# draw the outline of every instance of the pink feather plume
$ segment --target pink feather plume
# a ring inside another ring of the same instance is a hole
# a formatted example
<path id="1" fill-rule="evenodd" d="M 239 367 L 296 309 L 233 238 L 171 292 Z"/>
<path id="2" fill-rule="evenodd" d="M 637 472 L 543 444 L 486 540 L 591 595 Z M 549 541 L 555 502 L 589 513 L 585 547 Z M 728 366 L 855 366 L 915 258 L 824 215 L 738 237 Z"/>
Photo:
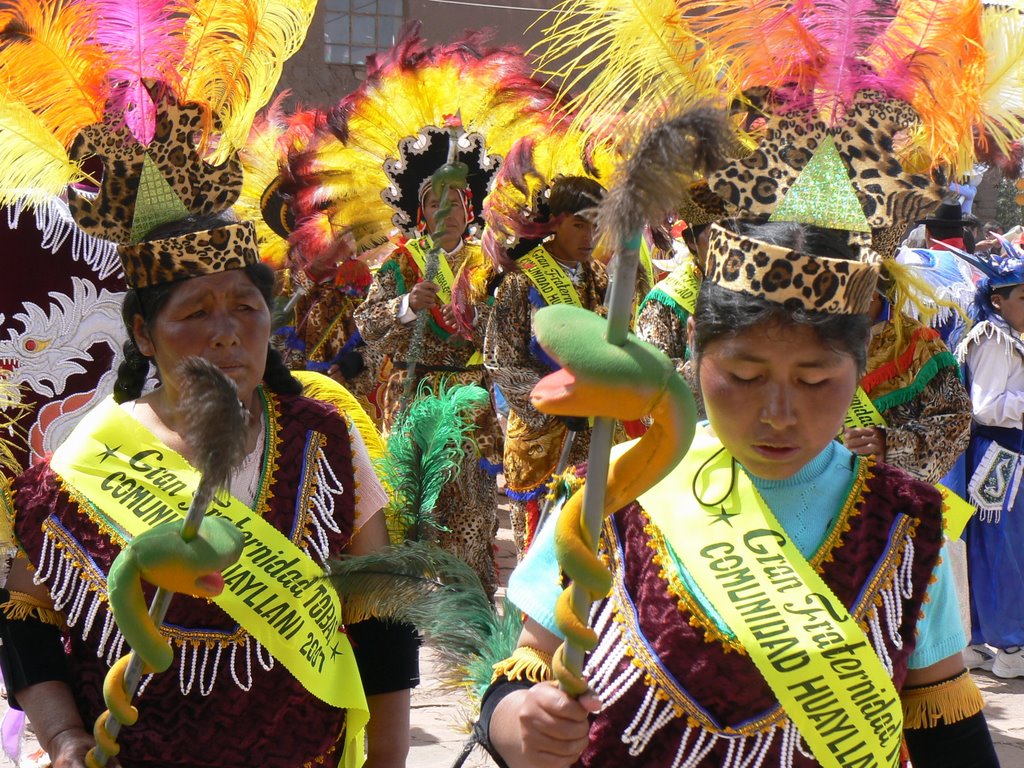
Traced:
<path id="1" fill-rule="evenodd" d="M 175 68 L 184 54 L 186 41 L 182 33 L 188 13 L 188 0 L 87 0 L 96 10 L 97 25 L 94 38 L 117 62 L 110 74 L 110 80 L 115 84 L 111 97 L 111 106 L 125 115 L 127 125 L 140 142 L 147 144 L 152 140 L 155 124 L 155 109 L 151 98 L 143 83 L 143 79 L 155 79 L 174 85 L 178 79 Z"/>

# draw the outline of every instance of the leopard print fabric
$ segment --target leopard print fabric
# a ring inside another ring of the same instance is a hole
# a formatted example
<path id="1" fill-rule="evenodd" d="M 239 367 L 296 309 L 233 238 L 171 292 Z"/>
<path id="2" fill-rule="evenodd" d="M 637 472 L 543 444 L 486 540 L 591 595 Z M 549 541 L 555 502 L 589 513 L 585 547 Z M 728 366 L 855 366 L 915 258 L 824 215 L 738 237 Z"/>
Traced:
<path id="1" fill-rule="evenodd" d="M 250 222 L 242 222 L 209 230 L 181 235 L 161 240 L 146 241 L 137 245 L 119 246 L 118 251 L 129 286 L 137 288 L 212 274 L 259 263 L 259 256 L 254 225 Z"/>
<path id="2" fill-rule="evenodd" d="M 861 314 L 867 312 L 878 278 L 877 264 L 812 256 L 738 235 L 716 225 L 712 225 L 707 256 L 707 279 L 729 290 L 757 296 L 788 307 L 792 304 L 813 311 L 843 314 Z"/>
<path id="3" fill-rule="evenodd" d="M 106 121 L 88 126 L 75 138 L 70 151 L 71 162 L 82 162 L 91 157 L 97 157 L 103 162 L 103 174 L 98 195 L 94 198 L 85 196 L 71 187 L 68 194 L 71 213 L 78 226 L 90 235 L 122 244 L 137 242 L 145 233 L 134 232 L 139 185 L 147 158 L 170 187 L 190 214 L 208 216 L 228 209 L 238 197 L 242 189 L 243 175 L 241 161 L 234 155 L 220 166 L 212 166 L 205 162 L 196 146 L 196 137 L 207 128 L 218 129 L 217 119 L 207 120 L 204 107 L 194 103 L 180 104 L 167 87 L 148 80 L 145 84 L 158 108 L 153 141 L 145 148 L 136 140 L 122 120 L 109 109 Z M 149 227 L 176 220 L 172 216 Z"/>
<path id="4" fill-rule="evenodd" d="M 444 486 L 434 509 L 435 519 L 450 530 L 439 534 L 438 545 L 460 558 L 474 569 L 491 598 L 497 587 L 497 571 L 493 545 L 497 530 L 496 478 L 479 462 L 482 458 L 493 464 L 500 462 L 502 446 L 500 427 L 493 407 L 489 404 L 473 413 L 474 427 L 460 457 L 458 470 Z M 360 333 L 372 352 L 390 357 L 393 361 L 405 361 L 414 323 L 403 324 L 398 319 L 402 296 L 421 278 L 411 257 L 396 250 L 375 275 L 365 301 L 354 311 L 354 319 Z M 453 336 L 444 340 L 428 329 L 424 336 L 421 363 L 425 365 L 465 367 L 480 343 Z M 394 368 L 383 389 L 384 430 L 392 428 L 400 410 L 408 371 Z M 419 383 L 435 390 L 439 385 L 474 384 L 489 388 L 486 370 L 479 366 L 460 373 L 428 373 L 421 375 Z M 457 254 L 445 254 L 453 271 L 457 273 L 463 259 L 472 257 L 475 244 L 467 242 Z M 477 306 L 477 327 L 482 328 L 490 309 L 485 301 Z"/>
<path id="5" fill-rule="evenodd" d="M 840 124 L 830 128 L 809 110 L 769 115 L 763 139 L 754 152 L 709 175 L 709 188 L 737 215 L 748 217 L 768 216 L 777 208 L 826 136 L 831 136 L 846 164 L 855 190 L 872 231 L 875 250 L 884 257 L 893 256 L 904 229 L 941 200 L 941 186 L 928 175 L 907 173 L 899 162 L 894 143 L 894 136 L 917 125 L 918 117 L 910 105 L 879 92 L 859 91 Z"/>

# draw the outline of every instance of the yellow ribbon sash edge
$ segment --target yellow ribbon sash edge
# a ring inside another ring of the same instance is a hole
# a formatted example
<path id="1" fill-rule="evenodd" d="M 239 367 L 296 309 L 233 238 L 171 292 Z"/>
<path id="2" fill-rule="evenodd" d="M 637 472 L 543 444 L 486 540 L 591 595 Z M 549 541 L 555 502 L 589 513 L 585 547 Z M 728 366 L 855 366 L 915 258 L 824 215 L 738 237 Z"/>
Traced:
<path id="1" fill-rule="evenodd" d="M 282 663 L 308 691 L 332 706 L 347 709 L 346 745 L 342 758 L 344 766 L 359 766 L 364 760 L 362 738 L 369 712 L 348 636 L 338 630 L 342 616 L 340 596 L 323 577 L 323 569 L 283 535 L 242 502 L 222 492 L 207 514 L 224 517 L 242 529 L 246 541 L 241 559 L 223 572 L 226 590 L 213 601 L 241 625 Z M 90 412 L 53 455 L 50 466 L 70 485 L 89 500 L 98 513 L 131 538 L 160 523 L 182 521 L 199 481 L 199 474 L 183 457 L 166 446 L 109 397 Z M 127 504 L 146 511 L 151 520 L 140 519 Z M 143 483 L 141 473 L 151 471 L 151 481 Z M 304 628 L 306 638 L 293 641 Z M 261 561 L 251 559 L 256 552 Z"/>
<path id="2" fill-rule="evenodd" d="M 455 281 L 455 276 L 442 251 L 438 259 L 438 271 L 433 280 L 438 288 L 438 298 L 441 304 L 450 304 L 452 300 L 452 292 Z M 411 240 L 406 243 L 406 248 L 416 264 L 421 274 L 426 280 L 426 254 L 422 247 L 421 241 Z"/>
<path id="3" fill-rule="evenodd" d="M 959 539 L 970 519 L 978 511 L 972 504 L 941 483 L 936 483 L 935 486 L 943 496 L 944 504 L 943 515 L 946 534 L 951 539 Z M 866 392 L 859 385 L 844 421 L 844 429 L 887 426 L 885 419 L 877 409 Z"/>
<path id="4" fill-rule="evenodd" d="M 700 431 L 683 461 L 665 479 L 637 499 L 653 522 L 658 526 L 703 593 L 735 634 L 818 760 L 828 768 L 891 766 L 898 764 L 902 730 L 901 702 L 892 682 L 859 626 L 785 533 L 746 475 L 713 437 Z M 701 466 L 711 475 L 707 498 L 718 498 L 729 483 L 727 476 L 735 471 L 735 487 L 717 510 L 704 506 L 695 497 L 691 480 Z M 737 605 L 748 607 L 749 618 Z M 855 692 L 862 704 L 854 702 Z"/>
<path id="5" fill-rule="evenodd" d="M 543 246 L 538 246 L 517 261 L 523 272 L 536 288 L 547 305 L 567 304 L 582 307 L 582 302 L 574 285 L 565 272 Z"/>
<path id="6" fill-rule="evenodd" d="M 700 280 L 697 274 L 696 267 L 690 258 L 683 263 L 654 287 L 671 298 L 683 309 L 692 315 L 695 309 L 696 302 L 700 287 Z"/>

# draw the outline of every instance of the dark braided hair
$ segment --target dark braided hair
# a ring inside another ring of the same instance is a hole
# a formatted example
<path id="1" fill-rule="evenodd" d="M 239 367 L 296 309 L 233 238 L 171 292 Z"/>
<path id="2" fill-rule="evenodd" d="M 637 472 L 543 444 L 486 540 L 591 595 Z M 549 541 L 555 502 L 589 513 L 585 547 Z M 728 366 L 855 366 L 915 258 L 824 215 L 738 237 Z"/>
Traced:
<path id="1" fill-rule="evenodd" d="M 131 289 L 126 293 L 122 306 L 122 317 L 128 332 L 128 338 L 123 347 L 124 360 L 119 367 L 114 389 L 114 400 L 119 403 L 138 398 L 142 393 L 150 369 L 150 359 L 143 355 L 136 342 L 133 330 L 134 316 L 141 316 L 147 328 L 151 328 L 155 318 L 168 301 L 179 283 L 175 282 L 155 285 L 139 289 Z M 264 384 L 274 393 L 288 395 L 299 395 L 302 391 L 302 384 L 292 376 L 279 352 L 271 347 L 268 340 L 268 353 L 263 378 Z M 269 309 L 272 305 L 275 276 L 273 270 L 265 264 L 254 264 L 244 268 L 245 273 L 260 292 Z"/>

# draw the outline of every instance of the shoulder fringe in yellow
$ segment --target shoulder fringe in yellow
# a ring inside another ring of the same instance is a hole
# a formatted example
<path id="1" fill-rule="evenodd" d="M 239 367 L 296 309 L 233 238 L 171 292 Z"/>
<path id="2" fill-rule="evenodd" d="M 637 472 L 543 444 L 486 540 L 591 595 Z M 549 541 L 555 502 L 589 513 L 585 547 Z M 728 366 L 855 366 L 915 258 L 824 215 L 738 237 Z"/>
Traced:
<path id="1" fill-rule="evenodd" d="M 511 656 L 495 664 L 493 670 L 492 682 L 502 676 L 506 677 L 510 681 L 527 681 L 533 683 L 537 683 L 553 679 L 551 664 L 552 656 L 529 646 L 520 646 L 515 649 Z"/>
<path id="2" fill-rule="evenodd" d="M 901 696 L 904 719 L 904 727 L 908 729 L 921 729 L 934 727 L 940 723 L 952 724 L 973 716 L 982 711 L 984 704 L 981 694 L 967 670 L 949 680 L 937 684 L 903 689 Z"/>
<path id="3" fill-rule="evenodd" d="M 43 623 L 55 626 L 62 631 L 67 628 L 62 615 L 55 610 L 49 601 L 45 601 L 28 594 L 12 590 L 8 601 L 0 605 L 0 609 L 8 620 L 20 621 L 35 619 Z"/>

